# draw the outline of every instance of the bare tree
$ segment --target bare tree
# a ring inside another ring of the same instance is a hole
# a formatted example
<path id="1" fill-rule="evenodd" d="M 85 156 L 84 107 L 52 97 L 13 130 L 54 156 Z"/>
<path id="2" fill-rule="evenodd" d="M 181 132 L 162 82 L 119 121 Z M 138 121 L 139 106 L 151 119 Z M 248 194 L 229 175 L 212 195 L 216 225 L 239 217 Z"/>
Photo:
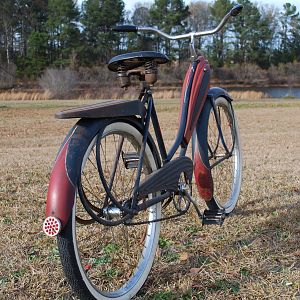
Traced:
<path id="1" fill-rule="evenodd" d="M 139 2 L 135 4 L 135 5 L 132 17 L 132 20 L 133 24 L 140 26 L 149 26 L 151 21 L 150 14 L 150 10 L 151 4 L 149 3 L 143 3 Z"/>
<path id="2" fill-rule="evenodd" d="M 206 29 L 210 26 L 210 14 L 209 3 L 204 1 L 199 0 L 201 1 L 194 1 L 189 4 L 189 7 L 190 15 L 188 19 L 189 24 L 190 28 L 194 31 L 200 31 Z"/>
<path id="3" fill-rule="evenodd" d="M 13 48 L 14 34 L 14 21 L 15 23 L 13 12 L 13 5 L 14 5 L 13 1 L 9 1 L 5 0 L 0 2 L 0 35 L 1 35 L 0 39 L 2 43 L 2 46 L 5 50 L 5 56 L 6 64 L 9 66 L 11 62 L 11 53 Z"/>
<path id="4" fill-rule="evenodd" d="M 188 27 L 193 31 L 199 31 L 204 30 L 210 27 L 211 23 L 209 4 L 208 2 L 203 1 L 199 0 L 201 1 L 194 1 L 189 4 L 189 10 L 190 14 L 188 18 Z M 202 41 L 200 38 L 199 40 L 199 47 L 200 49 L 202 45 Z"/>

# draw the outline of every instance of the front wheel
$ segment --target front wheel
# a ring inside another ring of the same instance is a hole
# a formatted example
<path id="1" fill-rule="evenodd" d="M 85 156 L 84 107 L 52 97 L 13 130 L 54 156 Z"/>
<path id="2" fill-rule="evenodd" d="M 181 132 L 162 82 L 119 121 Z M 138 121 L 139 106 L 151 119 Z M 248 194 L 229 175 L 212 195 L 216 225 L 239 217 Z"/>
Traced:
<path id="1" fill-rule="evenodd" d="M 202 159 L 211 173 L 213 188 L 213 197 L 206 203 L 209 209 L 224 209 L 226 214 L 231 213 L 235 208 L 240 192 L 242 176 L 242 156 L 237 121 L 231 103 L 226 99 L 222 97 L 218 97 L 214 102 L 207 101 L 202 113 L 200 121 L 203 127 L 202 134 L 207 137 L 199 137 Z"/>
<path id="2" fill-rule="evenodd" d="M 86 147 L 86 152 L 81 163 L 81 170 L 77 188 L 78 191 L 71 217 L 64 229 L 58 237 L 58 246 L 65 275 L 76 294 L 81 299 L 119 299 L 130 299 L 137 293 L 144 283 L 149 273 L 154 259 L 160 231 L 160 222 L 154 222 L 142 225 L 128 226 L 122 224 L 115 226 L 108 226 L 94 221 L 86 211 L 80 198 L 84 197 L 86 205 L 108 222 L 121 220 L 123 212 L 110 200 L 113 196 L 120 205 L 126 205 L 130 198 L 136 175 L 136 162 L 142 143 L 142 135 L 135 125 L 113 119 L 105 128 L 101 128 L 91 141 Z M 142 171 L 141 180 L 157 168 L 157 158 L 147 144 Z M 159 203 L 133 217 L 132 221 L 151 221 L 161 217 L 161 204 Z M 109 196 L 106 189 L 111 191 Z"/>

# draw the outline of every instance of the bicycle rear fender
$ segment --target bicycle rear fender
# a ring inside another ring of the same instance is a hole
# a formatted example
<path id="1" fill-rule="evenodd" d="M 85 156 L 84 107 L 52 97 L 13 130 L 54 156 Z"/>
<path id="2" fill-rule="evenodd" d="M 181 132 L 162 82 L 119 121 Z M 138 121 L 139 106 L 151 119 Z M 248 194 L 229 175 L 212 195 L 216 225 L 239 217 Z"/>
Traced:
<path id="1" fill-rule="evenodd" d="M 105 127 L 105 123 L 109 122 L 113 117 L 126 118 L 134 120 L 136 115 L 144 117 L 146 109 L 143 103 L 139 100 L 113 100 L 83 106 L 62 111 L 56 114 L 56 118 L 62 119 L 75 118 L 82 118 L 70 131 L 62 145 L 56 159 L 54 167 L 51 174 L 47 197 L 46 208 L 46 218 L 44 222 L 43 229 L 46 234 L 50 236 L 56 236 L 66 224 L 72 210 L 76 193 L 76 187 L 83 157 L 92 139 L 100 129 Z"/>
<path id="2" fill-rule="evenodd" d="M 76 195 L 77 184 L 80 174 L 82 161 L 89 145 L 97 134 L 101 134 L 105 127 L 111 123 L 114 119 L 109 118 L 105 119 L 80 119 L 77 123 L 70 131 L 62 145 L 57 156 L 54 166 L 51 173 L 46 204 L 46 219 L 44 223 L 44 231 L 48 235 L 52 236 L 57 235 L 61 229 L 63 229 L 70 217 Z M 120 122 L 126 122 L 132 125 L 142 133 L 142 125 L 139 118 L 134 117 L 118 118 Z M 158 152 L 153 140 L 150 135 L 147 140 L 151 150 L 155 155 L 155 158 L 158 169 L 161 165 L 161 163 Z M 59 229 L 54 235 L 50 235 L 49 232 L 53 229 L 51 223 L 59 223 Z M 45 225 L 47 223 L 46 225 L 51 227 L 47 232 Z M 50 218 L 50 222 L 46 222 L 47 219 Z"/>
<path id="3" fill-rule="evenodd" d="M 210 201 L 213 197 L 213 181 L 209 164 L 208 156 L 207 135 L 207 129 L 210 112 L 212 108 L 213 103 L 218 97 L 223 97 L 229 101 L 233 101 L 226 91 L 218 87 L 214 87 L 209 90 L 204 106 L 202 110 L 195 129 L 193 137 L 193 150 L 194 172 L 195 180 L 200 197 L 206 201 Z"/>
<path id="4" fill-rule="evenodd" d="M 61 224 L 61 229 L 65 226 L 72 210 L 76 193 L 76 189 L 79 173 L 80 175 L 81 163 L 88 146 L 97 132 L 103 128 L 108 121 L 107 119 L 80 119 L 77 123 L 70 131 L 62 145 L 62 146 L 58 154 L 53 168 L 51 174 L 46 203 L 46 219 L 49 217 L 55 217 Z"/>

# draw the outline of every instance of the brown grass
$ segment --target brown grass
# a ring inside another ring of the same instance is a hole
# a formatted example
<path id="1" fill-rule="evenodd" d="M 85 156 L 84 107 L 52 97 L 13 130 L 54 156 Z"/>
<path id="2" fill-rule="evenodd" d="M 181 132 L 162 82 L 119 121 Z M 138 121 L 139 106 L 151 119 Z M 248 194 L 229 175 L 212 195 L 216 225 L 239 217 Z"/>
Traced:
<path id="1" fill-rule="evenodd" d="M 93 90 L 88 90 L 80 92 L 75 92 L 66 96 L 66 99 L 78 99 L 82 100 L 97 99 L 136 99 L 139 91 L 136 86 L 130 88 L 126 91 L 121 90 L 117 85 L 117 87 L 101 88 Z M 11 91 L 13 92 L 0 92 L 0 101 L 20 101 L 31 100 L 35 101 L 40 100 L 48 100 L 53 98 L 50 92 L 17 92 Z M 265 93 L 254 91 L 246 91 L 231 91 L 230 94 L 234 99 L 239 100 L 257 100 L 266 99 L 271 97 Z M 154 88 L 155 94 L 155 99 L 177 99 L 181 97 L 181 93 L 180 89 L 176 88 L 165 88 Z"/>
<path id="2" fill-rule="evenodd" d="M 94 90 L 90 91 L 86 91 L 79 96 L 80 99 L 132 99 L 136 99 L 139 92 L 139 85 L 135 85 L 130 87 L 125 91 L 118 86 L 110 87 L 104 87 Z M 180 97 L 181 93 L 180 89 L 176 88 L 165 88 L 154 88 L 155 94 L 155 99 L 177 99 Z"/>
<path id="3" fill-rule="evenodd" d="M 50 99 L 51 95 L 47 92 L 17 92 L 11 91 L 13 92 L 1 92 L 0 95 L 0 101 L 11 101 L 22 100 L 20 101 L 29 100 L 35 100 L 33 101 L 42 100 L 46 100 Z"/>
<path id="4" fill-rule="evenodd" d="M 238 207 L 235 213 L 227 219 L 223 227 L 202 227 L 193 212 L 179 219 L 162 223 L 162 239 L 167 241 L 167 251 L 159 250 L 155 264 L 145 285 L 136 299 L 300 299 L 300 253 L 299 249 L 300 223 L 300 130 L 300 102 L 288 100 L 269 101 L 263 102 L 246 102 L 236 105 L 236 113 L 239 121 L 244 157 L 243 187 Z M 70 105 L 70 102 L 9 102 L 0 102 L 0 233 L 0 299 L 71 299 L 72 294 L 62 272 L 55 240 L 45 237 L 41 230 L 44 214 L 46 194 L 50 171 L 61 141 L 74 121 L 57 121 L 52 115 L 63 105 Z M 166 142 L 170 145 L 176 133 L 179 106 L 178 100 L 156 102 Z M 171 262 L 166 262 L 165 253 L 175 253 Z"/>

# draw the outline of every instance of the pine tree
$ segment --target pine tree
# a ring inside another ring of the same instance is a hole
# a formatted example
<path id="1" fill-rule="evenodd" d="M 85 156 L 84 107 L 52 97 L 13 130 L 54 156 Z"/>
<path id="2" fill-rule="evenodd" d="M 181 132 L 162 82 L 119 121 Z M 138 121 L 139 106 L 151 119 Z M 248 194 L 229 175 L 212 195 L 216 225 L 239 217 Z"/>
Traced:
<path id="1" fill-rule="evenodd" d="M 150 10 L 150 14 L 152 22 L 152 25 L 156 25 L 160 29 L 165 32 L 172 35 L 179 34 L 187 30 L 187 19 L 189 15 L 189 7 L 184 5 L 184 1 L 180 0 L 156 0 Z M 169 40 L 163 42 L 161 51 L 165 51 L 167 55 L 172 56 L 180 56 L 181 49 L 183 44 L 182 41 L 176 41 L 174 46 L 172 48 Z"/>
<path id="2" fill-rule="evenodd" d="M 124 2 L 121 0 L 84 0 L 82 7 L 83 11 L 81 21 L 84 27 L 84 31 L 83 32 L 85 40 L 85 63 L 94 63 L 95 61 L 106 62 L 113 55 L 112 51 L 117 51 L 119 46 L 118 37 L 111 31 L 111 27 L 118 23 L 122 23 L 124 18 Z"/>
<path id="3" fill-rule="evenodd" d="M 18 35 L 19 47 L 17 56 L 18 74 L 21 78 L 23 76 L 36 78 L 48 64 L 48 35 L 46 25 L 48 14 L 48 0 L 18 0 L 18 21 L 17 30 L 20 34 Z"/>
<path id="4" fill-rule="evenodd" d="M 209 55 L 212 59 L 212 64 L 221 68 L 224 64 L 226 55 L 228 51 L 228 43 L 226 43 L 226 39 L 228 36 L 229 31 L 228 30 L 229 25 L 226 25 L 220 32 L 212 36 L 213 41 Z M 214 26 L 218 25 L 226 13 L 231 9 L 233 5 L 230 0 L 216 0 L 211 7 L 211 13 Z"/>
<path id="5" fill-rule="evenodd" d="M 46 24 L 49 36 L 50 44 L 50 61 L 51 63 L 59 66 L 68 65 L 70 61 L 70 57 L 73 51 L 74 52 L 80 44 L 80 32 L 78 28 L 79 15 L 79 11 L 75 3 L 75 1 L 71 0 L 49 0 L 48 7 L 48 19 Z"/>
<path id="6" fill-rule="evenodd" d="M 300 30 L 299 21 L 300 23 L 299 13 L 297 10 L 296 6 L 289 3 L 283 4 L 283 10 L 280 14 L 280 29 L 279 33 L 281 41 L 280 46 L 280 59 L 282 63 L 291 62 L 298 57 L 299 59 L 300 54 L 296 51 L 300 48 L 299 44 L 300 40 L 299 38 L 300 34 L 299 32 Z"/>
<path id="7" fill-rule="evenodd" d="M 233 26 L 233 30 L 236 38 L 235 43 L 235 47 L 234 52 L 233 61 L 239 63 L 253 63 L 257 60 L 259 53 L 259 45 L 262 38 L 262 32 L 266 25 L 265 22 L 262 22 L 261 15 L 256 5 L 248 0 L 241 0 L 240 2 L 244 7 L 244 13 L 240 14 L 232 20 Z"/>

